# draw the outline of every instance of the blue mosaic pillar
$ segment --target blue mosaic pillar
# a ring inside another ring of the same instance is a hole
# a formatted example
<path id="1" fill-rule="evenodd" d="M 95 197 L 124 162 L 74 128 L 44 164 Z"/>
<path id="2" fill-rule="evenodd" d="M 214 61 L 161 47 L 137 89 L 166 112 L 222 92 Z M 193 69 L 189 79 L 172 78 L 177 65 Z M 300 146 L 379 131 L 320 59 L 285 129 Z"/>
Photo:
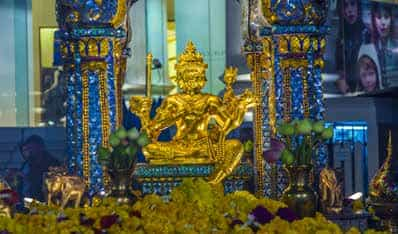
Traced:
<path id="1" fill-rule="evenodd" d="M 264 114 L 267 110 L 268 115 L 263 117 L 269 124 L 263 124 L 263 129 L 269 130 L 271 137 L 276 135 L 275 127 L 277 122 L 288 121 L 296 119 L 310 118 L 316 120 L 321 120 L 325 111 L 323 98 L 321 72 L 324 62 L 323 56 L 326 44 L 325 37 L 329 28 L 325 25 L 328 8 L 328 0 L 246 0 L 248 4 L 248 28 L 248 37 L 246 41 L 244 51 L 249 54 L 259 54 L 271 57 L 272 63 L 271 67 L 272 73 L 268 81 L 268 88 L 264 90 L 263 95 L 269 96 L 268 101 L 263 99 Z M 265 195 L 277 198 L 283 190 L 283 182 L 284 178 L 281 174 L 280 165 L 275 164 L 271 165 L 266 164 L 265 186 L 272 188 L 265 191 Z M 318 164 L 322 167 L 326 162 L 325 153 L 320 148 Z M 262 26 L 261 21 L 266 21 L 267 26 Z M 267 149 L 267 142 L 263 142 L 264 149 Z M 273 41 L 271 48 L 269 46 L 269 40 Z M 264 136 L 263 141 L 268 140 Z"/>
<path id="2" fill-rule="evenodd" d="M 272 31 L 264 31 L 264 37 L 270 32 L 273 38 L 274 56 L 274 65 L 273 63 L 275 85 L 276 103 L 276 116 L 277 120 L 289 121 L 293 119 L 301 119 L 305 117 L 317 120 L 323 119 L 324 107 L 322 89 L 321 70 L 324 63 L 323 55 L 325 50 L 326 42 L 325 37 L 329 29 L 325 25 L 328 8 L 328 1 L 308 0 L 273 1 L 267 0 L 262 0 L 262 11 L 270 24 L 272 25 Z"/>
<path id="3" fill-rule="evenodd" d="M 107 178 L 97 160 L 97 152 L 101 145 L 108 146 L 108 135 L 122 124 L 122 95 L 121 88 L 124 81 L 126 62 L 128 52 L 127 43 L 127 12 L 134 1 L 128 0 L 57 0 L 56 5 L 56 12 L 59 29 L 55 34 L 55 49 L 54 60 L 56 65 L 63 66 L 63 70 L 68 78 L 67 119 L 66 126 L 70 173 L 82 176 L 92 192 L 102 190 L 107 183 Z"/>

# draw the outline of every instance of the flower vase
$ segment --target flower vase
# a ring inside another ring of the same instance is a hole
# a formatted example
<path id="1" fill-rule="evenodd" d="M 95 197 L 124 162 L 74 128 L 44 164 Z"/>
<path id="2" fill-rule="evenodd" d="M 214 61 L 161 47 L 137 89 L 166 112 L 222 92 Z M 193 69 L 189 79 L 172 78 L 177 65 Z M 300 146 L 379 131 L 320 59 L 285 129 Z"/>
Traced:
<path id="1" fill-rule="evenodd" d="M 316 192 L 312 188 L 311 180 L 312 166 L 310 165 L 302 165 L 296 166 L 286 166 L 285 169 L 287 171 L 289 179 L 289 185 L 284 191 L 282 195 L 282 200 L 289 208 L 295 212 L 297 216 L 301 218 L 308 217 L 313 217 L 316 215 L 317 207 L 317 201 L 318 201 Z"/>
<path id="2" fill-rule="evenodd" d="M 118 202 L 125 203 L 129 203 L 131 200 L 130 184 L 132 183 L 131 176 L 132 173 L 130 169 L 118 169 L 116 170 L 110 170 L 109 173 L 111 180 L 110 189 L 111 187 L 111 196 L 117 199 Z"/>

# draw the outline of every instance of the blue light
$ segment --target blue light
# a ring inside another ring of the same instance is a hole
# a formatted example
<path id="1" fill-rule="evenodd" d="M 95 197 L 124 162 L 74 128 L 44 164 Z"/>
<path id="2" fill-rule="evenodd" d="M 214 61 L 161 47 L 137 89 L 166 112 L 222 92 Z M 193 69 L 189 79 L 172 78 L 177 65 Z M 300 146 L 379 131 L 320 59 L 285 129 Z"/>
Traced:
<path id="1" fill-rule="evenodd" d="M 368 127 L 366 122 L 362 121 L 346 121 L 348 122 L 344 122 L 328 123 L 325 125 L 329 127 L 333 125 L 334 131 L 333 141 L 334 143 L 339 142 L 347 142 L 345 141 L 355 142 L 366 143 L 367 141 L 367 133 Z"/>

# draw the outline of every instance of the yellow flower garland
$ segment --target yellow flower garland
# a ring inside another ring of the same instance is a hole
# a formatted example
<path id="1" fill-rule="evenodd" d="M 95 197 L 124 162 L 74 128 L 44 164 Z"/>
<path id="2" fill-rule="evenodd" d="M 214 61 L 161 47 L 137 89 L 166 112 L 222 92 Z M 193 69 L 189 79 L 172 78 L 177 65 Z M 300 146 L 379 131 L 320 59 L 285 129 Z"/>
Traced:
<path id="1" fill-rule="evenodd" d="M 115 199 L 105 198 L 99 206 L 73 209 L 67 209 L 63 212 L 65 219 L 60 222 L 59 217 L 60 211 L 53 207 L 35 205 L 38 214 L 30 215 L 17 214 L 13 219 L 0 216 L 0 230 L 6 230 L 12 233 L 95 233 L 94 229 L 101 230 L 101 218 L 106 215 L 117 214 L 121 221 L 107 229 L 107 233 L 237 233 L 253 233 L 252 229 L 246 225 L 240 225 L 230 226 L 232 220 L 238 219 L 245 223 L 248 219 L 248 214 L 256 207 L 260 205 L 275 215 L 279 208 L 287 207 L 283 203 L 265 198 L 258 199 L 248 192 L 240 191 L 230 194 L 224 195 L 222 186 L 213 187 L 201 179 L 188 179 L 183 181 L 182 185 L 173 190 L 168 200 L 156 195 L 147 195 L 132 206 L 118 204 Z M 320 213 L 314 218 L 306 218 L 290 223 L 276 216 L 271 222 L 260 226 L 257 233 L 268 234 L 274 233 L 299 234 L 344 233 L 337 225 L 329 221 Z M 90 225 L 81 224 L 81 213 L 87 218 L 92 219 L 94 223 Z M 352 228 L 346 233 L 351 234 L 361 233 L 356 229 Z M 367 234 L 377 233 L 368 230 Z"/>

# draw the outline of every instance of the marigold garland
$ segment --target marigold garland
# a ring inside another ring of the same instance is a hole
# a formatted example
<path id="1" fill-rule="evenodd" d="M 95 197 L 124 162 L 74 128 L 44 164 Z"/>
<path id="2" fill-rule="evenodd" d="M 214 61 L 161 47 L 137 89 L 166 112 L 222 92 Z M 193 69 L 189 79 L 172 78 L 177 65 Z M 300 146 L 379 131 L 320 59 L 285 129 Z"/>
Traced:
<path id="1" fill-rule="evenodd" d="M 134 205 L 118 204 L 113 198 L 105 198 L 99 206 L 73 209 L 67 209 L 62 212 L 55 207 L 41 206 L 34 206 L 35 214 L 18 214 L 12 219 L 5 217 L 0 217 L 0 232 L 4 230 L 13 233 L 152 233 L 261 233 L 265 234 L 278 233 L 296 234 L 315 233 L 344 233 L 337 225 L 329 221 L 319 213 L 315 218 L 307 218 L 289 222 L 279 216 L 281 209 L 286 209 L 286 204 L 265 198 L 258 199 L 247 191 L 240 191 L 225 195 L 221 186 L 213 187 L 201 179 L 185 179 L 181 186 L 173 190 L 169 197 L 162 197 L 155 195 L 148 195 L 137 201 Z M 269 223 L 260 224 L 261 219 L 257 219 L 254 210 L 267 211 L 273 218 Z M 346 233 L 353 234 L 360 233 L 357 229 L 353 228 Z M 377 232 L 367 230 L 366 234 L 372 234 Z"/>

